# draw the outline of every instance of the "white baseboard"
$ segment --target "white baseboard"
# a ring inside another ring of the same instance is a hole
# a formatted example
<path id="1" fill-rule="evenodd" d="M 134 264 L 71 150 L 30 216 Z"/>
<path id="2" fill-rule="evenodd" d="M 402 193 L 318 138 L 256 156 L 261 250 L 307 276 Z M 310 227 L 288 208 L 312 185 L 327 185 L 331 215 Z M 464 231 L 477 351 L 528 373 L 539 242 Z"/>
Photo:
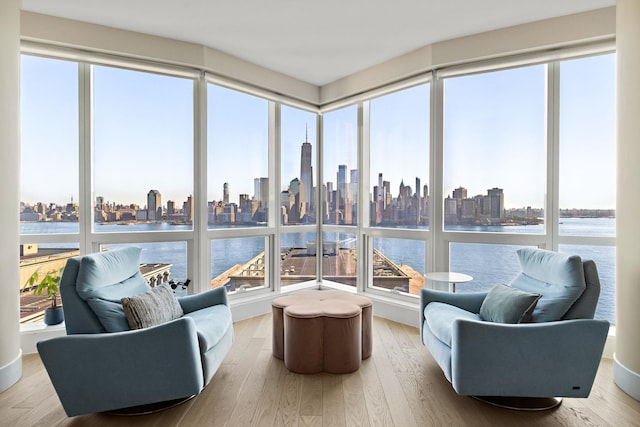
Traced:
<path id="1" fill-rule="evenodd" d="M 0 367 L 0 393 L 6 390 L 16 383 L 21 378 L 22 374 L 22 351 L 19 351 L 16 357 L 10 362 L 7 365 Z"/>
<path id="2" fill-rule="evenodd" d="M 627 394 L 633 398 L 640 401 L 640 374 L 634 372 L 626 367 L 618 360 L 614 354 L 613 361 L 614 359 L 614 381 L 618 387 L 624 391 Z"/>

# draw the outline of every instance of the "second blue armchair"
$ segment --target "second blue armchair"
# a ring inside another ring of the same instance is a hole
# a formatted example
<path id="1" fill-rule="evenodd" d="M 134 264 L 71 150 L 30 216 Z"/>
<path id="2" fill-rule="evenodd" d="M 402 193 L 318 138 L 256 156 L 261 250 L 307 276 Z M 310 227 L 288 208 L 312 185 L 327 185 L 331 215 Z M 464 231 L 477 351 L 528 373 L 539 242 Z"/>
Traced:
<path id="1" fill-rule="evenodd" d="M 591 261 L 583 261 L 578 257 L 537 249 L 520 249 L 518 254 L 523 272 L 505 290 L 511 289 L 518 299 L 523 295 L 530 298 L 523 308 L 535 307 L 532 312 L 518 314 L 513 322 L 488 321 L 485 314 L 503 310 L 503 317 L 513 317 L 513 305 L 503 303 L 487 309 L 489 293 L 449 293 L 425 289 L 421 290 L 421 339 L 459 395 L 479 396 L 498 401 L 495 397 L 518 398 L 535 398 L 529 401 L 545 402 L 543 398 L 564 397 L 587 397 L 590 392 L 602 354 L 609 327 L 608 321 L 593 319 L 600 291 L 600 284 L 595 264 Z M 528 317 L 527 323 L 516 323 L 523 317 Z M 560 401 L 552 399 L 551 407 Z"/>

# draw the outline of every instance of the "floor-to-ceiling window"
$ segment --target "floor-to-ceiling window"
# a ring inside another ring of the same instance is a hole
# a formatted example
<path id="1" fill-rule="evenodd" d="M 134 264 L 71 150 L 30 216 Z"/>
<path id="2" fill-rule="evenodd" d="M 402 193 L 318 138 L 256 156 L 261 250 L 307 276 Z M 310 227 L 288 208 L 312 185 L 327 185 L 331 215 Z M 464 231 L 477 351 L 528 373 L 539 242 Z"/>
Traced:
<path id="1" fill-rule="evenodd" d="M 369 228 L 365 233 L 367 253 L 367 284 L 373 288 L 417 295 L 424 284 L 427 239 L 429 226 L 429 203 L 430 101 L 430 83 L 426 82 L 369 100 L 368 177 L 367 193 Z"/>
<path id="2" fill-rule="evenodd" d="M 317 151 L 318 147 L 317 128 L 317 116 L 316 112 L 281 104 L 280 109 L 280 184 L 279 201 L 280 241 L 280 286 L 284 287 L 303 282 L 316 281 L 317 269 L 317 226 L 319 207 L 318 199 L 320 187 L 317 182 Z"/>
<path id="3" fill-rule="evenodd" d="M 270 202 L 273 198 L 271 178 L 269 172 L 269 125 L 269 102 L 265 99 L 216 84 L 207 83 L 207 213 L 211 255 L 211 286 L 224 286 L 232 293 L 269 287 L 268 275 L 272 256 L 269 249 L 274 236 L 263 231 L 269 226 Z"/>
<path id="4" fill-rule="evenodd" d="M 322 246 L 317 248 L 318 254 L 322 253 L 322 279 L 355 287 L 357 283 L 358 247 L 357 229 L 360 207 L 358 203 L 358 184 L 359 180 L 358 157 L 358 105 L 349 105 L 323 114 L 323 134 L 322 152 L 323 164 L 321 190 L 321 215 L 323 225 Z"/>
<path id="5" fill-rule="evenodd" d="M 50 272 L 57 275 L 68 257 L 79 254 L 79 119 L 78 84 L 79 66 L 74 62 L 24 55 L 21 59 L 21 101 L 20 230 L 21 236 L 20 259 L 20 314 L 21 322 L 39 319 L 47 303 L 32 295 L 32 290 L 26 284 L 28 278 L 36 271 L 40 276 Z"/>
<path id="6" fill-rule="evenodd" d="M 443 227 L 446 235 L 457 234 L 449 239 L 449 270 L 471 275 L 475 280 L 457 288 L 460 292 L 487 290 L 499 283 L 509 283 L 520 269 L 515 250 L 529 242 L 519 238 L 523 234 L 536 234 L 540 236 L 533 244 L 542 244 L 545 231 L 544 217 L 547 168 L 546 160 L 547 128 L 547 66 L 543 64 L 446 78 L 443 81 L 444 104 L 443 109 Z M 510 242 L 498 234 L 509 234 Z M 475 233 L 485 233 L 484 237 Z"/>
<path id="7" fill-rule="evenodd" d="M 22 55 L 22 108 L 21 237 L 26 260 L 29 251 L 57 248 L 81 253 L 132 245 L 143 247 L 143 263 L 162 265 L 171 272 L 153 271 L 150 276 L 181 280 L 201 276 L 197 290 L 225 286 L 238 299 L 247 291 L 267 292 L 295 284 L 336 283 L 367 292 L 415 302 L 427 271 L 448 270 L 471 274 L 474 280 L 457 288 L 459 292 L 487 289 L 498 283 L 508 283 L 519 269 L 514 250 L 525 245 L 570 252 L 597 260 L 604 291 L 597 316 L 614 322 L 615 235 L 614 54 L 607 54 L 468 72 L 451 72 L 390 86 L 336 107 L 293 106 L 259 91 L 183 72 L 154 72 L 137 63 L 124 68 Z M 442 197 L 433 200 L 434 184 Z"/>
<path id="8" fill-rule="evenodd" d="M 613 54 L 600 55 L 451 77 L 443 79 L 444 106 L 443 215 L 444 238 L 449 248 L 449 270 L 470 274 L 475 280 L 457 288 L 463 292 L 489 289 L 499 283 L 509 283 L 520 268 L 514 250 L 525 245 L 581 255 L 598 263 L 602 285 L 602 293 L 596 316 L 614 323 L 615 205 L 615 78 Z"/>
<path id="9" fill-rule="evenodd" d="M 615 129 L 615 53 L 560 61 L 559 66 L 559 172 L 558 183 L 559 213 L 558 225 L 559 243 L 558 248 L 561 252 L 574 253 L 596 262 L 601 282 L 601 297 L 595 316 L 615 323 L 615 216 L 616 194 L 615 175 L 616 162 Z"/>
<path id="10" fill-rule="evenodd" d="M 112 67 L 93 65 L 92 70 L 91 119 L 92 141 L 92 190 L 94 242 L 99 242 L 102 249 L 111 249 L 125 245 L 134 245 L 142 248 L 141 262 L 147 264 L 164 264 L 166 276 L 184 282 L 187 278 L 187 243 L 183 236 L 179 237 L 174 232 L 193 230 L 193 106 L 194 80 Z M 147 236 L 152 232 L 151 242 Z M 108 233 L 117 235 L 103 236 Z"/>

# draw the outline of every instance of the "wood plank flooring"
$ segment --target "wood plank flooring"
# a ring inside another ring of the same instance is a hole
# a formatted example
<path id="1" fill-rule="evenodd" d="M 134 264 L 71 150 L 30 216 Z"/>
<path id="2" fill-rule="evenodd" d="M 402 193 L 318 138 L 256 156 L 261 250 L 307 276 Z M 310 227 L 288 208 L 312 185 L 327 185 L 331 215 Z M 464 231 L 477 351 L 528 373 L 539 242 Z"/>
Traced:
<path id="1" fill-rule="evenodd" d="M 26 355 L 23 360 L 23 378 L 14 386 L 0 395 L 0 426 L 14 427 L 31 426 L 241 426 L 402 426 L 640 426 L 640 403 L 619 390 L 613 382 L 613 363 L 606 358 L 601 362 L 595 385 L 589 399 L 565 399 L 558 409 L 541 412 L 520 412 L 493 407 L 469 397 L 457 396 L 420 340 L 417 329 L 380 318 L 374 318 L 374 353 L 355 373 L 343 375 L 322 374 L 300 375 L 288 371 L 271 353 L 271 315 L 266 315 L 235 323 L 235 340 L 231 351 L 209 385 L 196 397 L 177 407 L 150 415 L 124 417 L 104 414 L 95 414 L 70 418 L 66 417 L 38 355 Z"/>

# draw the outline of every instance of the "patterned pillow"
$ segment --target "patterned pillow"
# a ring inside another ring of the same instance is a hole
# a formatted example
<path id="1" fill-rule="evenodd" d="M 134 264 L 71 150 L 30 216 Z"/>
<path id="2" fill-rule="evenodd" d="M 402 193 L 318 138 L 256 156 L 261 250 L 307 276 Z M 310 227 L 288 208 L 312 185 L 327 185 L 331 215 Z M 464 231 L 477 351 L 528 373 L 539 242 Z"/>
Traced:
<path id="1" fill-rule="evenodd" d="M 129 297 L 125 297 L 121 299 L 122 306 L 129 325 L 133 329 L 139 329 L 161 324 L 183 316 L 183 311 L 179 303 L 175 297 L 169 285 L 164 284 L 151 289 L 151 290 L 145 293 Z"/>

